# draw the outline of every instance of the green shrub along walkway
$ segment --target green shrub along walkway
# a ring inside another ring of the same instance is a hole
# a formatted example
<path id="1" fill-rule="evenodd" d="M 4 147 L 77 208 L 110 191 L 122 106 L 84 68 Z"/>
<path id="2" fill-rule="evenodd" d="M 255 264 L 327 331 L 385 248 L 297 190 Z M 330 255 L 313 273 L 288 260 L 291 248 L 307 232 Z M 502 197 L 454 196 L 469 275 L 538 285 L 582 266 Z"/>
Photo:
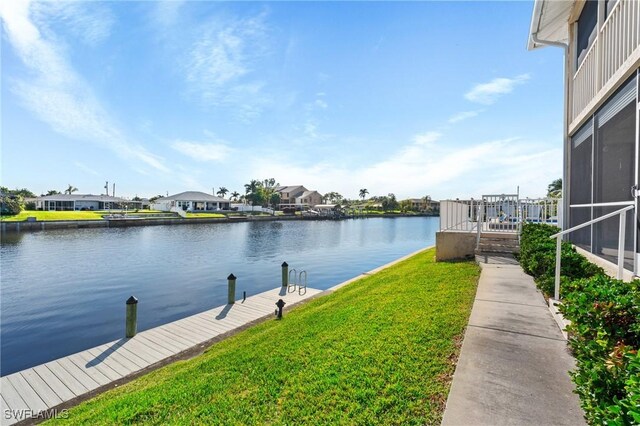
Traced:
<path id="1" fill-rule="evenodd" d="M 640 424 L 640 281 L 624 282 L 606 276 L 602 269 L 590 263 L 567 242 L 563 242 L 561 256 L 561 284 L 560 291 L 562 303 L 559 309 L 572 324 L 566 328 L 570 335 L 569 343 L 576 360 L 576 370 L 571 374 L 587 420 L 590 424 L 625 425 Z M 528 224 L 523 227 L 520 261 L 524 269 L 533 276 L 541 290 L 548 295 L 553 293 L 553 279 L 555 267 L 555 241 L 548 237 L 559 230 L 547 225 Z"/>
<path id="2" fill-rule="evenodd" d="M 204 354 L 190 360 L 177 362 L 101 395 L 70 410 L 69 419 L 56 421 L 89 424 L 138 423 L 165 424 L 328 424 L 436 424 L 440 422 L 463 332 L 468 320 L 480 270 L 474 262 L 434 263 L 435 251 L 431 249 L 287 312 L 282 321 L 269 320 L 210 347 Z"/>

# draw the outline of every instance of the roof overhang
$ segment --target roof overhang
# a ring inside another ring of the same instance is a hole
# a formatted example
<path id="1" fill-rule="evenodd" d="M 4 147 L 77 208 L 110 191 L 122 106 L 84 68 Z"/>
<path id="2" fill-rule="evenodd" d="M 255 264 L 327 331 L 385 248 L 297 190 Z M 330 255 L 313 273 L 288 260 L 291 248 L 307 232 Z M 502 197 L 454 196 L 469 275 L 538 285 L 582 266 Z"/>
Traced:
<path id="1" fill-rule="evenodd" d="M 568 25 L 574 0 L 535 0 L 529 36 L 528 46 L 528 50 L 532 50 L 540 47 L 544 47 L 547 44 L 534 41 L 536 37 L 539 41 L 550 42 L 549 44 L 562 44 L 567 45 L 569 41 Z"/>

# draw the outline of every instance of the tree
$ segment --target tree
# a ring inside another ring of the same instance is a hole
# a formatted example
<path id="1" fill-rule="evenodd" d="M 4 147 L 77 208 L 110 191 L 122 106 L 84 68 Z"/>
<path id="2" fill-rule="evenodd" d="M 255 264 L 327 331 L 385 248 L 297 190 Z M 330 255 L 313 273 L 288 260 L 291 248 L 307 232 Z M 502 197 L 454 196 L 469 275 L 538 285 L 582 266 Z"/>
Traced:
<path id="1" fill-rule="evenodd" d="M 229 191 L 228 189 L 224 187 L 220 187 L 216 194 L 223 198 Z"/>
<path id="2" fill-rule="evenodd" d="M 62 194 L 59 191 L 55 190 L 49 190 L 45 195 L 49 196 L 50 195 L 55 195 Z"/>
<path id="3" fill-rule="evenodd" d="M 394 210 L 398 209 L 399 204 L 398 203 L 395 194 L 391 193 L 389 193 L 386 197 L 382 197 L 383 199 L 381 203 L 382 203 L 382 207 L 384 211 Z"/>
<path id="4" fill-rule="evenodd" d="M 150 203 L 152 203 L 156 201 L 158 199 L 163 198 L 163 195 L 158 195 L 151 197 L 149 200 Z"/>
<path id="5" fill-rule="evenodd" d="M 401 212 L 405 213 L 411 210 L 412 210 L 412 203 L 410 199 L 406 199 L 408 200 L 404 200 L 399 203 L 399 207 L 401 211 Z"/>
<path id="6" fill-rule="evenodd" d="M 24 204 L 22 196 L 18 195 L 8 194 L 3 191 L 0 197 L 0 214 L 5 215 L 15 215 L 20 213 L 24 208 Z"/>
<path id="7" fill-rule="evenodd" d="M 267 201 L 274 209 L 280 201 L 280 196 L 274 197 L 276 193 L 276 189 L 279 185 L 274 178 L 264 179 L 262 187 L 264 194 L 265 201 Z M 278 200 L 274 204 L 274 200 Z"/>
<path id="8" fill-rule="evenodd" d="M 323 200 L 325 203 L 330 204 L 341 204 L 342 200 L 343 200 L 343 196 L 337 192 L 329 192 L 324 195 Z"/>
<path id="9" fill-rule="evenodd" d="M 230 194 L 232 200 L 237 201 L 238 201 L 238 197 L 241 195 L 236 191 L 235 191 Z"/>
<path id="10" fill-rule="evenodd" d="M 69 184 L 67 189 L 63 192 L 66 194 L 71 194 L 78 191 L 78 188 L 74 187 L 73 185 Z"/>
<path id="11" fill-rule="evenodd" d="M 556 198 L 560 198 L 562 195 L 562 178 L 559 178 L 554 180 L 548 185 L 547 192 L 547 197 Z"/>
<path id="12" fill-rule="evenodd" d="M 368 193 L 369 195 L 369 191 L 366 189 L 360 189 L 359 192 L 359 197 L 364 201 L 365 198 Z"/>

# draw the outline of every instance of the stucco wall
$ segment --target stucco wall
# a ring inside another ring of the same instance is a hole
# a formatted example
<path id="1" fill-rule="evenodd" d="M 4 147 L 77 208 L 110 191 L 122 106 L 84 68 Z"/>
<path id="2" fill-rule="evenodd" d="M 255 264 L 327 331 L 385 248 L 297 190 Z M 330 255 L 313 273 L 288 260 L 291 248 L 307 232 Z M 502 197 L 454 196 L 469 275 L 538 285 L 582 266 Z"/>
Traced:
<path id="1" fill-rule="evenodd" d="M 436 261 L 442 261 L 458 259 L 462 259 L 474 256 L 475 252 L 477 235 L 475 233 L 461 232 L 436 232 Z"/>

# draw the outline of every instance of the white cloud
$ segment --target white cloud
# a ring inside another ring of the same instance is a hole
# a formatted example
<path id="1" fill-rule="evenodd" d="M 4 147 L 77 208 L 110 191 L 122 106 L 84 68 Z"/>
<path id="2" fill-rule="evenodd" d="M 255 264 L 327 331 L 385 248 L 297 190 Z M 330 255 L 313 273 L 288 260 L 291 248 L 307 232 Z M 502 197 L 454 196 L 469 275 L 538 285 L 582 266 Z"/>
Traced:
<path id="1" fill-rule="evenodd" d="M 469 119 L 475 117 L 480 114 L 484 110 L 477 110 L 475 111 L 466 111 L 458 113 L 452 116 L 448 119 L 448 123 L 453 124 Z"/>
<path id="2" fill-rule="evenodd" d="M 327 102 L 321 99 L 317 99 L 314 103 L 318 108 L 324 109 L 328 108 L 328 106 Z"/>
<path id="3" fill-rule="evenodd" d="M 33 19 L 40 28 L 44 28 L 48 31 L 55 31 L 58 27 L 70 32 L 74 39 L 83 43 L 93 46 L 106 39 L 111 34 L 111 29 L 115 22 L 112 12 L 107 6 L 99 2 L 94 2 L 90 4 L 86 2 L 72 1 L 60 2 L 47 1 L 31 3 L 31 10 Z"/>
<path id="4" fill-rule="evenodd" d="M 489 82 L 488 83 L 478 84 L 465 94 L 465 98 L 473 102 L 488 105 L 495 103 L 499 97 L 512 92 L 516 86 L 525 82 L 530 79 L 529 74 L 524 74 L 511 78 L 496 78 Z"/>
<path id="5" fill-rule="evenodd" d="M 84 80 L 67 61 L 62 53 L 62 48 L 40 31 L 38 26 L 31 19 L 31 1 L 0 2 L 0 14 L 2 18 L 4 30 L 16 53 L 30 72 L 31 78 L 23 77 L 14 80 L 11 89 L 21 100 L 23 105 L 58 132 L 70 138 L 99 144 L 110 149 L 122 158 L 136 162 L 141 162 L 159 171 L 168 172 L 161 158 L 151 153 L 140 145 L 129 141 L 102 106 Z M 44 9 L 40 9 L 39 13 L 43 13 Z"/>
<path id="6" fill-rule="evenodd" d="M 81 170 L 89 174 L 96 175 L 94 176 L 99 176 L 99 173 L 94 169 L 81 162 L 76 162 L 78 161 L 74 162 L 75 166 L 79 168 Z"/>
<path id="7" fill-rule="evenodd" d="M 201 29 L 198 38 L 188 49 L 188 55 L 182 66 L 192 93 L 201 98 L 205 105 L 235 109 L 238 117 L 248 120 L 260 114 L 262 109 L 270 102 L 270 98 L 264 92 L 264 83 L 255 77 L 253 73 L 256 61 L 268 52 L 266 14 L 262 13 L 254 17 L 219 20 L 209 20 Z"/>
<path id="8" fill-rule="evenodd" d="M 227 145 L 220 143 L 204 143 L 179 140 L 171 144 L 172 148 L 197 161 L 206 162 L 212 161 L 215 162 L 219 162 L 227 158 L 232 150 Z"/>
<path id="9" fill-rule="evenodd" d="M 350 198 L 357 198 L 359 188 L 367 188 L 371 195 L 383 195 L 394 192 L 398 198 L 419 197 L 429 194 L 436 199 L 477 197 L 485 193 L 513 193 L 520 184 L 520 192 L 526 196 L 543 196 L 547 183 L 561 172 L 561 148 L 540 150 L 541 143 L 513 138 L 482 142 L 471 146 L 456 146 L 449 143 L 432 144 L 437 139 L 435 133 L 429 132 L 414 138 L 413 142 L 403 146 L 387 158 L 369 165 L 355 166 L 351 163 L 341 163 L 335 160 L 305 165 L 283 157 L 281 153 L 270 159 L 265 157 L 249 159 L 248 166 L 256 175 L 273 176 L 282 184 L 303 182 L 306 187 L 323 192 L 336 191 Z M 275 164 L 290 164 L 285 168 L 270 165 Z"/>
<path id="10" fill-rule="evenodd" d="M 431 145 L 435 142 L 442 137 L 442 133 L 432 131 L 428 132 L 414 136 L 413 140 L 415 145 L 422 146 L 427 146 Z"/>

